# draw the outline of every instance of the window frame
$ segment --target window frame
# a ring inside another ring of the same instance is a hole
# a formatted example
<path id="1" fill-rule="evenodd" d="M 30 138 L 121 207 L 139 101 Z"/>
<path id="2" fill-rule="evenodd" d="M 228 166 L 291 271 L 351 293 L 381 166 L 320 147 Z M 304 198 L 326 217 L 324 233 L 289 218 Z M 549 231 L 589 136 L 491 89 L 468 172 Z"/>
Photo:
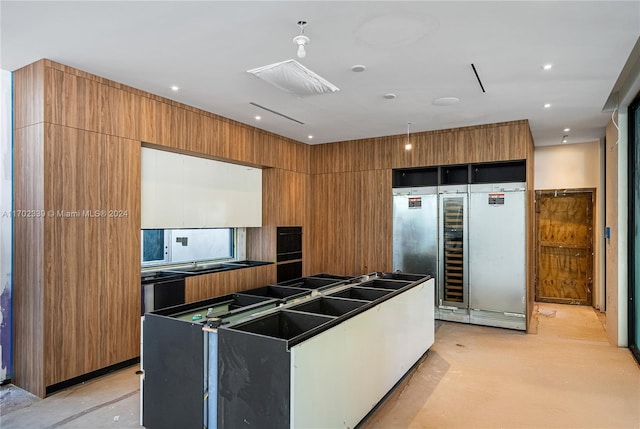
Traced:
<path id="1" fill-rule="evenodd" d="M 238 228 L 224 227 L 222 228 L 200 228 L 203 230 L 224 229 L 230 231 L 230 240 L 229 244 L 230 256 L 226 257 L 203 258 L 184 261 L 172 261 L 171 246 L 174 235 L 174 232 L 184 229 L 194 230 L 199 228 L 170 228 L 164 229 L 160 228 L 146 229 L 141 229 L 140 263 L 143 270 L 148 269 L 156 269 L 182 267 L 190 265 L 194 263 L 209 263 L 233 261 L 238 257 Z M 160 230 L 164 231 L 163 238 L 163 253 L 166 257 L 161 260 L 144 261 L 144 230 Z"/>

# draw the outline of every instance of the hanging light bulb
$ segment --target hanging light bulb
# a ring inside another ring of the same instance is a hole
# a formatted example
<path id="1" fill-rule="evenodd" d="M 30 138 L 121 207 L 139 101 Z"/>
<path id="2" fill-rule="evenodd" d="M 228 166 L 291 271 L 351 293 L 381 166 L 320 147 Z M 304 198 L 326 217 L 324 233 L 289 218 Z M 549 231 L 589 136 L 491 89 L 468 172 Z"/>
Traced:
<path id="1" fill-rule="evenodd" d="M 303 58 L 307 55 L 306 54 L 305 48 L 303 43 L 300 43 L 298 47 L 297 54 L 297 55 L 299 58 Z"/>
<path id="2" fill-rule="evenodd" d="M 410 131 L 410 127 L 411 123 L 409 121 L 407 124 L 407 141 L 405 145 L 405 150 L 407 150 L 408 151 L 412 149 L 412 145 L 410 142 L 410 137 L 409 139 Z"/>
<path id="3" fill-rule="evenodd" d="M 306 55 L 305 45 L 310 42 L 310 39 L 304 35 L 304 28 L 308 22 L 300 20 L 297 24 L 300 28 L 301 34 L 293 38 L 293 43 L 298 46 L 297 53 L 298 58 L 304 58 Z"/>

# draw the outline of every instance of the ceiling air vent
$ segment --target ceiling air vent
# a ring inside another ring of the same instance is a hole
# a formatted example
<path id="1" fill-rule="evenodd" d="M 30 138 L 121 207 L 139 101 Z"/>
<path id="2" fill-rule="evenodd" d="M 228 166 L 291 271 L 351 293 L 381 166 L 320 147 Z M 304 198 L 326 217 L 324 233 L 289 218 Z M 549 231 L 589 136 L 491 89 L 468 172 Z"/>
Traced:
<path id="1" fill-rule="evenodd" d="M 340 91 L 337 87 L 296 61 L 292 59 L 246 71 L 257 77 L 286 92 L 300 96 L 308 96 Z"/>

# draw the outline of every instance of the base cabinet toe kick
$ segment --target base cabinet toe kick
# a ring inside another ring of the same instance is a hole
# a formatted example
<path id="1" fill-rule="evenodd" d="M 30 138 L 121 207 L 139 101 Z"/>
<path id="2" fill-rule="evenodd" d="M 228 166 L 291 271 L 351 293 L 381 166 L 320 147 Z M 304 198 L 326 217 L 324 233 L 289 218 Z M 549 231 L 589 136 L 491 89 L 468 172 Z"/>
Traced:
<path id="1" fill-rule="evenodd" d="M 332 288 L 319 290 L 304 299 L 298 299 L 216 328 L 203 328 L 202 336 L 203 367 L 195 370 L 203 375 L 204 400 L 195 406 L 203 410 L 199 428 L 224 429 L 245 427 L 274 428 L 353 428 L 366 417 L 369 413 L 419 360 L 434 343 L 434 279 L 420 274 L 397 279 L 391 274 L 377 273 L 352 282 L 345 281 Z"/>

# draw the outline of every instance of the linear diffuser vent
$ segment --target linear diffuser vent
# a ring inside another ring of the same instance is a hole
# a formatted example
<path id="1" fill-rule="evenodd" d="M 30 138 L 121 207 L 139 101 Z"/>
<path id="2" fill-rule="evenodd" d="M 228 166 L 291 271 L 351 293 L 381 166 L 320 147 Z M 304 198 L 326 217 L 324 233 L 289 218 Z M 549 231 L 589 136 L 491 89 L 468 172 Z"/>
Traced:
<path id="1" fill-rule="evenodd" d="M 296 61 L 292 59 L 246 71 L 286 92 L 300 96 L 307 96 L 340 91 L 337 87 Z"/>

